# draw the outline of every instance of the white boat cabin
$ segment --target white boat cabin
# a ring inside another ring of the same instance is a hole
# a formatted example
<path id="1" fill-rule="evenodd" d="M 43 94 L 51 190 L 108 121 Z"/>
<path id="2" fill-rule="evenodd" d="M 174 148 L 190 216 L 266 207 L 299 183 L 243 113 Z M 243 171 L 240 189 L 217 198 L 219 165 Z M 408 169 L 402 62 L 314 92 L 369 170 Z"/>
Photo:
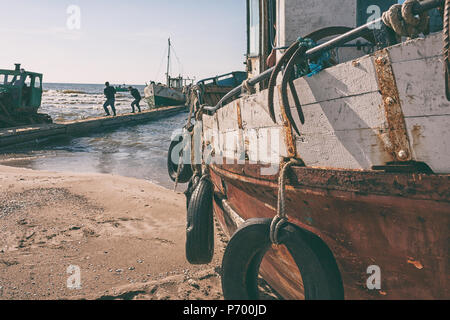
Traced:
<path id="1" fill-rule="evenodd" d="M 255 94 L 247 94 L 221 108 L 212 116 L 203 116 L 204 137 L 205 143 L 212 146 L 215 154 L 222 154 L 227 158 L 241 159 L 243 154 L 248 161 L 279 164 L 280 157 L 301 158 L 308 167 L 359 170 L 396 170 L 396 166 L 411 165 L 413 171 L 416 167 L 443 174 L 450 173 L 450 103 L 446 97 L 445 80 L 442 50 L 442 32 L 436 30 L 429 35 L 382 48 L 376 46 L 369 52 L 358 44 L 342 47 L 346 50 L 335 65 L 325 69 L 310 77 L 301 77 L 293 81 L 305 119 L 304 124 L 299 118 L 297 105 L 290 94 L 290 110 L 299 134 L 288 127 L 282 111 L 286 106 L 280 101 L 279 86 L 275 92 L 274 102 L 275 124 L 271 119 L 268 104 L 267 81 L 260 83 Z M 248 26 L 248 46 L 247 65 L 249 77 L 253 77 L 268 69 L 267 59 L 273 51 L 279 59 L 285 48 L 300 36 L 304 37 L 314 31 L 328 27 L 355 27 L 377 18 L 397 1 L 379 0 L 346 0 L 338 1 L 316 0 L 247 0 Z M 263 155 L 255 153 L 252 143 L 264 140 L 271 128 L 280 133 L 278 143 L 270 143 L 270 150 Z M 238 143 L 227 143 L 233 141 L 233 135 Z"/>
<path id="2" fill-rule="evenodd" d="M 337 1 L 323 0 L 247 0 L 247 62 L 247 70 L 250 76 L 255 76 L 269 68 L 266 62 L 273 50 L 279 59 L 285 48 L 291 44 L 300 37 L 305 37 L 315 31 L 329 27 L 347 27 L 354 28 L 381 17 L 382 12 L 388 10 L 391 5 L 396 4 L 397 0 L 341 0 Z M 365 46 L 354 48 L 340 48 L 340 63 L 365 54 Z M 361 43 L 367 42 L 361 39 Z"/>

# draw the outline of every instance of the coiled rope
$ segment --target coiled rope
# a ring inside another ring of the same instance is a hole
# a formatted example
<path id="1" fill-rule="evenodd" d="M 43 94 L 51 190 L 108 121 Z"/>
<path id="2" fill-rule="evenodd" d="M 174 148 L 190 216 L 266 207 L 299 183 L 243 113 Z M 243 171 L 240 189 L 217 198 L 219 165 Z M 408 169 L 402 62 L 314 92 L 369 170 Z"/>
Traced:
<path id="1" fill-rule="evenodd" d="M 250 82 L 251 78 L 249 78 L 242 82 L 242 87 L 245 92 L 246 93 L 250 95 L 256 93 L 256 90 L 254 86 L 250 85 L 249 80 Z"/>
<path id="2" fill-rule="evenodd" d="M 443 51 L 444 57 L 445 79 L 446 97 L 449 102 L 450 100 L 450 0 L 446 0 L 444 10 L 444 24 L 443 37 L 444 47 Z"/>
<path id="3" fill-rule="evenodd" d="M 429 34 L 430 26 L 430 17 L 428 12 L 424 12 L 419 15 L 415 15 L 413 11 L 414 7 L 419 4 L 420 0 L 406 0 L 406 2 L 402 4 L 393 5 L 389 10 L 382 14 L 382 19 L 384 24 L 395 32 L 399 36 L 414 38 L 423 33 L 425 35 Z"/>
<path id="4" fill-rule="evenodd" d="M 192 117 L 195 110 L 194 111 L 195 105 L 195 103 L 191 103 L 190 107 L 189 112 L 187 123 L 184 127 L 182 132 L 183 136 L 183 142 L 181 142 L 185 145 L 186 143 L 184 139 L 185 138 L 187 134 L 184 133 L 189 132 L 192 130 Z M 181 168 L 183 164 L 183 160 L 185 147 L 183 147 L 183 155 L 179 155 L 178 163 L 177 172 L 174 189 L 175 192 L 177 188 L 179 183 L 179 177 L 181 172 Z M 193 90 L 194 93 L 195 91 L 197 96 L 198 95 L 198 91 L 197 90 Z M 171 155 L 168 156 L 171 157 Z"/>

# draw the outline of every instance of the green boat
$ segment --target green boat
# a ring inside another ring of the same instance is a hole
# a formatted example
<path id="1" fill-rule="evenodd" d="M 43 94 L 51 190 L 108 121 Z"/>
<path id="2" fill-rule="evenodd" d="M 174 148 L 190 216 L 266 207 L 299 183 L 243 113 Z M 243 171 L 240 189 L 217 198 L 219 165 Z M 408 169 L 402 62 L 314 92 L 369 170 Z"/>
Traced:
<path id="1" fill-rule="evenodd" d="M 114 87 L 117 93 L 118 92 L 128 92 L 129 90 L 127 85 L 123 84 L 123 85 L 116 86 Z"/>
<path id="2" fill-rule="evenodd" d="M 38 124 L 53 123 L 50 115 L 38 113 L 41 103 L 43 90 L 42 85 L 43 74 L 39 73 L 26 71 L 21 68 L 20 64 L 16 64 L 14 70 L 0 69 L 0 128 L 13 127 L 32 124 Z"/>

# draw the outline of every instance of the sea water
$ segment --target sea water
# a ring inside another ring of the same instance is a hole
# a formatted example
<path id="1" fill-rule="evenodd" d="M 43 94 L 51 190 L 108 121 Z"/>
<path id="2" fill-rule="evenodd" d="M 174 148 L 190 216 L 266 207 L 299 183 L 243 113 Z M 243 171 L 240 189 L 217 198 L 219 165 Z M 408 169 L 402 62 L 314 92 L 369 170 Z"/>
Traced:
<path id="1" fill-rule="evenodd" d="M 182 127 L 187 122 L 187 113 L 181 113 L 176 115 L 143 124 L 92 134 L 86 137 L 60 139 L 47 144 L 42 144 L 37 146 L 16 148 L 10 153 L 0 155 L 0 164 L 40 170 L 114 174 L 148 180 L 168 188 L 173 188 L 174 184 L 170 180 L 167 173 L 167 155 L 171 137 L 174 132 Z M 104 85 L 74 84 L 44 84 L 44 92 L 40 112 L 49 114 L 55 122 L 96 117 L 104 115 L 103 104 L 105 100 L 103 93 Z M 116 108 L 118 114 L 130 112 L 133 99 L 129 93 L 123 92 L 116 94 Z M 144 86 L 133 86 L 143 93 Z M 141 107 L 144 111 L 148 106 L 142 101 Z"/>

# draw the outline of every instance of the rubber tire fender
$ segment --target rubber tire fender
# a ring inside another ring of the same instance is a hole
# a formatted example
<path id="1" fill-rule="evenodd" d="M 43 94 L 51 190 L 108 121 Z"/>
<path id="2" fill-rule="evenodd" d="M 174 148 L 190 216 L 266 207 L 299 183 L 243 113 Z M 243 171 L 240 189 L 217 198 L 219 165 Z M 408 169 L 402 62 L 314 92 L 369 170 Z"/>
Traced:
<path id="1" fill-rule="evenodd" d="M 184 193 L 186 198 L 186 207 L 188 210 L 189 206 L 189 205 L 192 195 L 194 192 L 200 180 L 200 176 L 196 175 L 189 180 L 189 182 L 188 187 Z"/>
<path id="2" fill-rule="evenodd" d="M 222 263 L 222 287 L 224 298 L 228 300 L 259 300 L 257 279 L 261 262 L 265 254 L 271 245 L 270 238 L 270 226 L 273 219 L 250 219 L 241 226 L 232 237 L 226 248 Z M 306 231 L 292 224 L 286 224 L 280 231 L 280 240 L 286 246 L 297 265 L 303 280 L 305 300 L 339 300 L 344 299 L 344 292 L 341 277 L 335 261 L 329 249 L 320 239 Z"/>
<path id="3" fill-rule="evenodd" d="M 214 188 L 210 179 L 206 178 L 202 178 L 196 187 L 190 199 L 187 216 L 186 243 L 186 257 L 189 263 L 197 265 L 208 264 L 211 262 L 214 254 L 214 231 L 213 208 L 213 202 Z"/>
<path id="4" fill-rule="evenodd" d="M 178 135 L 175 139 L 171 141 L 169 148 L 167 160 L 168 173 L 171 180 L 175 182 L 177 181 L 178 163 L 174 163 L 172 159 L 172 155 L 173 151 L 178 145 L 184 141 L 183 135 Z M 191 165 L 187 165 L 181 162 L 181 167 L 178 179 L 178 183 L 186 183 L 190 180 L 193 175 L 193 173 Z"/>

